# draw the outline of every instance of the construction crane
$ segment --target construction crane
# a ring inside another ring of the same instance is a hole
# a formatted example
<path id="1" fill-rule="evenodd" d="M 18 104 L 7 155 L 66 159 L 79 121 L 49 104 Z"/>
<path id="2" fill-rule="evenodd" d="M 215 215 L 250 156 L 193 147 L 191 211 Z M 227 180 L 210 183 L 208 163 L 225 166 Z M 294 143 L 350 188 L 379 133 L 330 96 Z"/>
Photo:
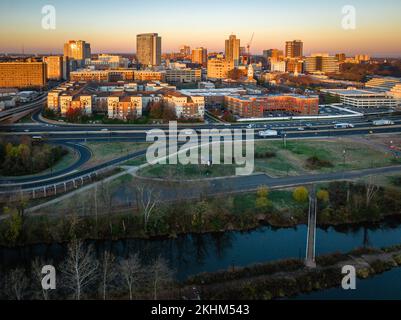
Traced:
<path id="1" fill-rule="evenodd" d="M 250 50 L 254 37 L 255 34 L 254 31 L 250 40 L 247 45 L 248 62 L 249 65 L 251 62 L 251 57 Z"/>

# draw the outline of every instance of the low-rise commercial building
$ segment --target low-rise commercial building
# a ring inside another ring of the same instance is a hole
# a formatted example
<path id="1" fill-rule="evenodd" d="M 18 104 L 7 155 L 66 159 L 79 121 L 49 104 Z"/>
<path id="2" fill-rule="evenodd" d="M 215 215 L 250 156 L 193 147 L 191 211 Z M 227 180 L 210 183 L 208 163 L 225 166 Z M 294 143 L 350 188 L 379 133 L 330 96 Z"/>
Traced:
<path id="1" fill-rule="evenodd" d="M 329 56 L 329 54 L 314 54 L 304 59 L 304 71 L 307 73 L 314 73 L 318 72 L 325 73 L 338 73 L 339 71 L 339 63 L 336 57 L 334 56 Z"/>
<path id="2" fill-rule="evenodd" d="M 344 105 L 359 108 L 385 108 L 396 107 L 397 103 L 395 99 L 385 92 L 381 92 L 373 90 L 359 90 L 352 88 L 346 89 L 326 89 L 321 91 L 327 93 L 340 97 L 341 101 Z"/>
<path id="3" fill-rule="evenodd" d="M 316 96 L 305 96 L 289 94 L 287 95 L 248 95 L 226 96 L 225 99 L 225 107 L 234 114 L 244 118 L 259 118 L 264 117 L 265 113 L 275 111 L 279 111 L 302 115 L 317 115 L 319 112 L 319 98 Z"/>
<path id="4" fill-rule="evenodd" d="M 377 77 L 377 76 L 366 82 L 365 87 L 369 89 L 372 89 L 383 92 L 391 91 L 396 85 L 400 85 L 401 83 L 401 78 L 389 77 Z"/>
<path id="5" fill-rule="evenodd" d="M 394 98 L 397 102 L 398 106 L 401 106 L 401 84 L 396 84 L 388 93 L 388 95 Z"/>
<path id="6" fill-rule="evenodd" d="M 129 81 L 133 81 L 135 77 L 134 75 L 135 71 L 132 69 L 103 70 L 98 70 L 84 69 L 86 70 L 81 70 L 70 72 L 70 80 L 76 82 L 80 81 L 91 82 L 95 82 L 102 83 L 106 82 Z"/>
<path id="7" fill-rule="evenodd" d="M 248 92 L 244 88 L 238 87 L 236 88 L 221 88 L 217 89 L 213 88 L 211 89 L 206 88 L 204 89 L 189 89 L 179 90 L 179 92 L 185 95 L 192 96 L 200 96 L 204 97 L 205 102 L 205 106 L 209 107 L 218 106 L 222 106 L 224 103 L 224 96 L 239 95 L 245 94 Z"/>
<path id="8" fill-rule="evenodd" d="M 143 70 L 138 70 L 134 71 L 134 80 L 137 81 L 165 81 L 165 72 L 161 71 Z"/>
<path id="9" fill-rule="evenodd" d="M 169 83 L 196 83 L 201 81 L 202 73 L 201 69 L 196 69 L 187 68 L 183 69 L 172 69 L 166 70 L 166 81 Z"/>

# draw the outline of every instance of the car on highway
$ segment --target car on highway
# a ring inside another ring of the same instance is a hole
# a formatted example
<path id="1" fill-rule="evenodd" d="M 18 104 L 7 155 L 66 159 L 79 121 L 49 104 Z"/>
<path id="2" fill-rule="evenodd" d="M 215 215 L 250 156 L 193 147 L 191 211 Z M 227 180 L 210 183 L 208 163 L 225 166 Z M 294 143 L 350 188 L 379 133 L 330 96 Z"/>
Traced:
<path id="1" fill-rule="evenodd" d="M 395 125 L 395 122 L 390 120 L 377 120 L 372 122 L 372 124 L 375 126 L 386 126 Z"/>
<path id="2" fill-rule="evenodd" d="M 279 135 L 278 131 L 274 130 L 264 130 L 266 131 L 261 131 L 258 133 L 259 137 L 266 137 L 277 136 Z"/>
<path id="3" fill-rule="evenodd" d="M 310 123 L 306 124 L 306 125 L 305 129 L 308 130 L 317 130 L 319 129 L 315 127 L 311 124 Z"/>
<path id="4" fill-rule="evenodd" d="M 354 128 L 355 126 L 353 124 L 349 123 L 339 123 L 334 125 L 334 129 L 343 129 Z"/>
<path id="5" fill-rule="evenodd" d="M 194 134 L 194 130 L 190 129 L 187 129 L 182 132 L 186 135 L 193 135 Z"/>
<path id="6" fill-rule="evenodd" d="M 30 132 L 30 130 L 29 129 L 25 129 L 24 132 Z"/>
<path id="7" fill-rule="evenodd" d="M 101 129 L 101 131 L 106 132 L 108 132 L 110 130 L 106 128 L 105 129 Z"/>
<path id="8" fill-rule="evenodd" d="M 304 127 L 300 127 L 296 129 L 299 131 L 305 131 L 305 128 Z"/>

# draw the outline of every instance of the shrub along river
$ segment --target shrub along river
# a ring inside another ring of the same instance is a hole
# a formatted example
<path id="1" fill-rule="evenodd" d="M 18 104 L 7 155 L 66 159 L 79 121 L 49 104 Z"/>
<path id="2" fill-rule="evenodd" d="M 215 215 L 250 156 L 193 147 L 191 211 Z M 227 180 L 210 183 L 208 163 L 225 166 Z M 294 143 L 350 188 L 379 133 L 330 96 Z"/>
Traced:
<path id="1" fill-rule="evenodd" d="M 204 272 L 211 272 L 231 268 L 235 266 L 242 266 L 288 258 L 305 258 L 307 226 L 287 229 L 276 229 L 266 226 L 247 232 L 227 232 L 219 234 L 183 235 L 175 239 L 102 241 L 87 242 L 94 245 L 97 255 L 106 250 L 111 250 L 117 257 L 125 257 L 130 253 L 139 252 L 144 262 L 154 258 L 160 254 L 170 261 L 171 266 L 175 269 L 177 280 L 184 280 L 189 276 Z M 337 252 L 348 252 L 356 248 L 366 245 L 377 248 L 390 246 L 401 243 L 401 221 L 389 219 L 385 222 L 372 226 L 344 227 L 321 229 L 317 230 L 316 251 L 318 255 L 322 255 Z M 297 297 L 301 299 L 324 299 L 353 298 L 357 299 L 370 298 L 401 299 L 401 269 L 394 270 L 367 280 L 361 280 L 357 282 L 358 290 L 350 293 L 336 288 Z M 29 265 L 34 258 L 39 257 L 43 258 L 46 263 L 50 259 L 55 263 L 61 261 L 66 253 L 66 245 L 54 244 L 48 245 L 42 244 L 15 248 L 0 248 L 0 265 L 6 268 Z"/>

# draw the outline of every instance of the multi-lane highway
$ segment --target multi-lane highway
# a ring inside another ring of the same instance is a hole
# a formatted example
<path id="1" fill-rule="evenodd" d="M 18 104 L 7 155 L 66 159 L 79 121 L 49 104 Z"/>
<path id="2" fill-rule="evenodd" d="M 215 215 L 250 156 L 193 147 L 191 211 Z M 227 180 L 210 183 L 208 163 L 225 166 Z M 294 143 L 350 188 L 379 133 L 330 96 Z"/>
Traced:
<path id="1" fill-rule="evenodd" d="M 47 94 L 40 94 L 36 99 L 31 102 L 15 108 L 4 110 L 0 112 L 0 121 L 4 123 L 5 122 L 13 122 L 17 121 L 23 117 L 35 111 L 35 110 L 39 110 L 43 107 L 43 103 L 45 102 L 47 98 Z"/>
<path id="2" fill-rule="evenodd" d="M 149 125 L 79 125 L 43 120 L 37 111 L 33 117 L 34 123 L 20 124 L 0 125 L 1 135 L 18 135 L 41 136 L 48 142 L 63 144 L 71 148 L 75 148 L 80 156 L 78 161 L 69 167 L 55 173 L 32 177 L 5 179 L 0 179 L 0 186 L 3 190 L 10 186 L 25 189 L 37 188 L 48 185 L 60 183 L 109 167 L 120 164 L 130 159 L 144 155 L 145 151 L 136 152 L 83 171 L 76 171 L 90 156 L 87 149 L 80 144 L 89 141 L 119 141 L 142 142 L 146 141 L 147 133 L 150 129 L 159 128 L 168 129 L 168 125 L 159 125 L 155 126 Z M 250 125 L 245 123 L 228 124 L 214 123 L 191 125 L 180 125 L 179 128 L 194 129 L 193 134 L 200 133 L 202 129 L 244 129 L 251 128 L 255 130 L 254 140 L 282 139 L 284 138 L 291 139 L 314 138 L 387 133 L 401 133 L 401 116 L 389 116 L 385 118 L 395 121 L 393 126 L 375 127 L 371 121 L 378 118 L 360 117 L 343 121 L 354 124 L 354 128 L 344 129 L 334 129 L 334 123 L 343 122 L 339 120 L 317 120 L 304 121 L 294 120 L 290 121 L 258 123 Z M 259 137 L 258 130 L 273 129 L 279 131 L 279 136 L 263 138 Z M 307 125 L 312 126 L 312 130 L 308 130 Z"/>

